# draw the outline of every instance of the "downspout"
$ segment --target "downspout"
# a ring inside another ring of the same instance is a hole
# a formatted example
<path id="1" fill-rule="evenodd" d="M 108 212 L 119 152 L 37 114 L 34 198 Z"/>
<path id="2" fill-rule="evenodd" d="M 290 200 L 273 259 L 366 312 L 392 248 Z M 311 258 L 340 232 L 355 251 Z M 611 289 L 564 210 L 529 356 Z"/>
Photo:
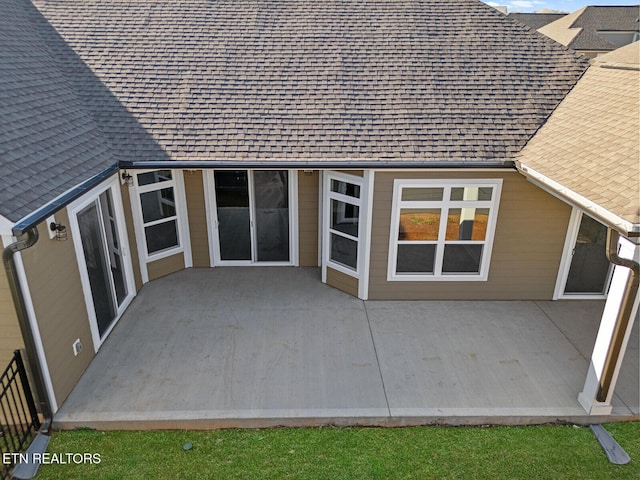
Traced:
<path id="1" fill-rule="evenodd" d="M 46 388 L 42 368 L 38 359 L 35 339 L 29 323 L 26 305 L 14 259 L 14 254 L 31 247 L 38 241 L 39 236 L 37 227 L 32 227 L 19 237 L 17 241 L 4 248 L 2 256 L 5 269 L 17 314 L 19 324 L 25 344 L 25 350 L 33 379 L 37 398 L 37 405 L 44 418 L 42 433 L 47 433 L 51 422 L 52 414 L 51 403 Z"/>
<path id="2" fill-rule="evenodd" d="M 605 403 L 611 388 L 612 382 L 624 340 L 625 334 L 629 325 L 632 320 L 631 316 L 640 281 L 640 264 L 633 260 L 621 258 L 618 254 L 619 233 L 611 228 L 608 228 L 607 235 L 607 245 L 606 254 L 609 261 L 615 265 L 630 269 L 630 274 L 627 280 L 620 307 L 617 315 L 610 345 L 605 358 L 604 366 L 596 401 Z"/>

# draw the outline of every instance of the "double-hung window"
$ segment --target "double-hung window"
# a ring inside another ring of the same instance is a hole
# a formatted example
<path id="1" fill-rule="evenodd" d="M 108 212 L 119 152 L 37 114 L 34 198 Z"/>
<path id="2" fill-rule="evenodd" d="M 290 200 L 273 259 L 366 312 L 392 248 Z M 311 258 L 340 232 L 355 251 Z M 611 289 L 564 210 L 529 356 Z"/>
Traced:
<path id="1" fill-rule="evenodd" d="M 349 181 L 345 178 L 331 175 L 327 178 L 329 182 L 328 199 L 329 222 L 328 229 L 329 263 L 340 270 L 353 274 L 358 271 L 358 259 L 360 232 L 361 188 L 359 183 Z"/>
<path id="2" fill-rule="evenodd" d="M 395 180 L 394 187 L 388 269 L 388 279 L 409 281 L 430 280 L 474 280 L 483 281 L 487 279 L 502 181 L 497 179 L 441 180 Z"/>
<path id="3" fill-rule="evenodd" d="M 180 247 L 180 240 L 177 211 L 175 196 L 175 181 L 171 170 L 157 170 L 136 174 L 137 192 L 139 196 L 147 258 L 151 257 Z"/>

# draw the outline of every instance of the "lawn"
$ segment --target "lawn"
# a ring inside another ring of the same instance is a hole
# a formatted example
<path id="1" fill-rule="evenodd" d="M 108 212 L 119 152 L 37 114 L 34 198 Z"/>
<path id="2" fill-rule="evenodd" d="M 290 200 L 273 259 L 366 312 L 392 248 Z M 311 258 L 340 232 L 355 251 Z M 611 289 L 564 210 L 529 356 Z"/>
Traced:
<path id="1" fill-rule="evenodd" d="M 640 423 L 619 423 L 605 426 L 632 458 L 632 463 L 622 466 L 611 465 L 587 427 L 554 426 L 465 428 L 459 427 L 364 428 L 312 428 L 248 430 L 103 432 L 83 430 L 54 433 L 49 448 L 51 453 L 100 453 L 100 464 L 42 465 L 37 479 L 114 479 L 371 479 L 625 479 L 640 478 Z M 190 451 L 183 448 L 186 443 L 192 444 Z"/>

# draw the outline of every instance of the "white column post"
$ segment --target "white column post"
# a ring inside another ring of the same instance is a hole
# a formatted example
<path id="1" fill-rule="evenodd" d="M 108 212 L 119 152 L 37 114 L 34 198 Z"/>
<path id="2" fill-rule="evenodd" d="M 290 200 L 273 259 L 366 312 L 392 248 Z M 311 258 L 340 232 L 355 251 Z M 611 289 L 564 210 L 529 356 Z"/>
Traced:
<path id="1" fill-rule="evenodd" d="M 609 415 L 612 410 L 611 402 L 620 368 L 628 342 L 640 301 L 640 294 L 636 293 L 631 312 L 631 318 L 624 333 L 624 338 L 618 355 L 615 361 L 615 368 L 606 399 L 598 402 L 597 397 L 600 390 L 605 367 L 605 362 L 612 343 L 618 314 L 622 306 L 622 302 L 627 284 L 632 273 L 630 269 L 616 265 L 593 351 L 589 368 L 583 389 L 577 399 L 589 415 Z M 620 250 L 618 255 L 623 258 L 631 259 L 637 262 L 640 256 L 640 247 L 621 237 L 618 242 Z"/>

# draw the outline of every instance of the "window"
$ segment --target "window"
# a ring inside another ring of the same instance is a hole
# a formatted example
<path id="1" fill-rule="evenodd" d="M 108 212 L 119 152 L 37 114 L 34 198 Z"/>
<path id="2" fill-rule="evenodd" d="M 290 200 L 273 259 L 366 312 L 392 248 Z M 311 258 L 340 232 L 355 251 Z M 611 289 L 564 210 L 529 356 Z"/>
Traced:
<path id="1" fill-rule="evenodd" d="M 159 170 L 150 172 L 139 173 L 136 175 L 137 181 L 147 255 L 151 256 L 179 247 L 180 243 L 175 195 L 175 184 L 171 170 Z"/>
<path id="2" fill-rule="evenodd" d="M 329 190 L 328 194 L 329 208 L 328 242 L 329 248 L 329 263 L 334 267 L 352 274 L 358 271 L 358 257 L 360 230 L 361 186 L 345 179 L 329 176 Z"/>
<path id="3" fill-rule="evenodd" d="M 487 280 L 489 262 L 502 180 L 395 180 L 392 214 L 388 280 Z"/>

